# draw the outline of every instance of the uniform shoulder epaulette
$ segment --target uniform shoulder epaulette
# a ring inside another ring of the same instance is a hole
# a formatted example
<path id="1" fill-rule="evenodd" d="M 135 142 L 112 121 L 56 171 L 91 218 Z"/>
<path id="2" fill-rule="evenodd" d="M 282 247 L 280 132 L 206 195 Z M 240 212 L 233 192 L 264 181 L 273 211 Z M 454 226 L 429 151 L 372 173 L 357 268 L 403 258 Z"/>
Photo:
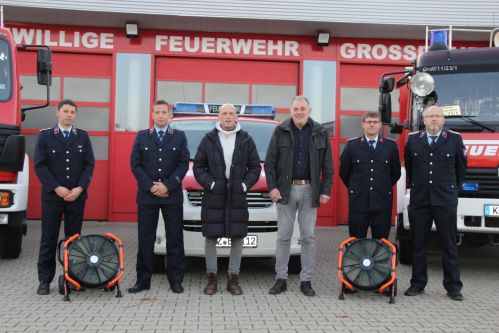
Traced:
<path id="1" fill-rule="evenodd" d="M 393 142 L 396 142 L 396 140 L 392 138 L 385 137 L 382 139 L 391 141 Z"/>
<path id="2" fill-rule="evenodd" d="M 419 131 L 415 131 L 408 134 L 409 135 L 414 135 L 419 133 Z"/>
<path id="3" fill-rule="evenodd" d="M 446 131 L 459 135 L 461 135 L 461 133 L 454 131 L 449 129 L 449 130 Z"/>
<path id="4" fill-rule="evenodd" d="M 348 139 L 348 141 L 351 141 L 359 138 L 360 137 L 356 137 Z"/>
<path id="5" fill-rule="evenodd" d="M 49 128 L 40 129 L 40 132 L 45 131 L 53 129 L 49 127 Z"/>

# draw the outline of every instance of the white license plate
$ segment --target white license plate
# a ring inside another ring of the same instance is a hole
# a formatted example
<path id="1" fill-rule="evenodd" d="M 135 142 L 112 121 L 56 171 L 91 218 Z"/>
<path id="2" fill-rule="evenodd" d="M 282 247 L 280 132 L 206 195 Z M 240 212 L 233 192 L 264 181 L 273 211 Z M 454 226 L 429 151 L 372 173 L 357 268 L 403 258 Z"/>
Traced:
<path id="1" fill-rule="evenodd" d="M 249 235 L 244 238 L 243 245 L 243 247 L 248 248 L 256 248 L 258 244 L 258 236 L 256 235 Z M 224 248 L 232 246 L 231 245 L 231 239 L 229 238 L 224 237 L 222 238 L 218 238 L 217 241 L 216 247 Z"/>
<path id="2" fill-rule="evenodd" d="M 484 204 L 484 215 L 487 217 L 499 217 L 499 205 L 490 205 L 486 204 L 485 206 Z"/>

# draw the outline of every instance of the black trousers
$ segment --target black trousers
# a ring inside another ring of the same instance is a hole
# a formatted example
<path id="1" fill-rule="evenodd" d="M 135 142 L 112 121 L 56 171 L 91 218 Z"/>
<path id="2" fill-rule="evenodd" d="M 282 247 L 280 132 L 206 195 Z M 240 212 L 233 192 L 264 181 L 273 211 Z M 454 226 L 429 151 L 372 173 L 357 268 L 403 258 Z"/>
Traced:
<path id="1" fill-rule="evenodd" d="M 64 214 L 64 232 L 65 238 L 71 237 L 75 234 L 80 234 L 82 226 L 83 216 L 86 199 L 80 197 L 72 202 L 67 202 L 62 199 L 55 201 L 47 201 L 42 199 L 42 230 L 41 239 L 38 262 L 38 277 L 40 281 L 52 282 L 56 269 L 56 253 L 62 217 Z"/>
<path id="2" fill-rule="evenodd" d="M 183 238 L 183 208 L 182 204 L 167 205 L 147 204 L 138 204 L 138 243 L 137 264 L 136 268 L 137 274 L 137 283 L 142 284 L 149 285 L 151 281 L 153 268 L 154 254 L 154 245 L 156 238 L 156 234 L 159 215 L 160 209 L 165 223 L 167 254 L 167 266 L 166 264 L 167 277 L 170 284 L 177 283 L 182 283 L 185 270 L 185 258 Z"/>
<path id="3" fill-rule="evenodd" d="M 366 238 L 369 226 L 371 226 L 372 239 L 379 239 L 383 238 L 388 239 L 390 231 L 392 211 L 372 212 L 365 212 L 354 210 L 349 210 L 348 219 L 349 232 L 350 236 L 358 238 Z"/>
<path id="4" fill-rule="evenodd" d="M 461 290 L 462 284 L 460 279 L 459 256 L 456 239 L 457 233 L 457 206 L 409 206 L 409 219 L 412 236 L 412 248 L 413 260 L 411 286 L 422 289 L 426 286 L 428 280 L 427 269 L 427 246 L 430 236 L 433 221 L 434 220 L 442 249 L 442 263 L 444 276 L 443 285 L 445 289 L 452 292 Z"/>

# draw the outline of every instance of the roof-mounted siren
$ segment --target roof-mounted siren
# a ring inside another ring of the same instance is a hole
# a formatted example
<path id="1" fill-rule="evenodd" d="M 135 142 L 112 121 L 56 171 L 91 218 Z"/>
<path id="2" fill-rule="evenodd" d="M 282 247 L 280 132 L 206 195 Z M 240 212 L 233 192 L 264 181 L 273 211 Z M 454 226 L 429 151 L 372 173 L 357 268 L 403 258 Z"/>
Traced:
<path id="1" fill-rule="evenodd" d="M 441 29 L 443 30 L 430 30 L 429 33 L 430 33 L 429 38 L 429 47 L 428 51 L 445 50 L 449 50 L 448 30 Z"/>
<path id="2" fill-rule="evenodd" d="M 275 118 L 276 112 L 275 107 L 271 105 L 260 105 L 243 104 L 241 107 L 240 111 L 240 115 L 243 115 L 255 117 L 261 117 L 274 119 Z"/>
<path id="3" fill-rule="evenodd" d="M 205 104 L 201 103 L 193 103 L 178 102 L 174 103 L 172 111 L 175 116 L 188 115 L 200 115 L 208 113 L 206 109 L 205 108 Z"/>
<path id="4" fill-rule="evenodd" d="M 198 103 L 176 102 L 173 107 L 173 112 L 175 116 L 183 116 L 194 115 L 198 116 L 205 115 L 214 115 L 218 114 L 220 107 L 224 104 L 216 103 Z M 276 112 L 275 107 L 271 105 L 263 105 L 241 104 L 235 104 L 236 111 L 238 115 L 242 116 L 261 117 L 274 119 Z"/>

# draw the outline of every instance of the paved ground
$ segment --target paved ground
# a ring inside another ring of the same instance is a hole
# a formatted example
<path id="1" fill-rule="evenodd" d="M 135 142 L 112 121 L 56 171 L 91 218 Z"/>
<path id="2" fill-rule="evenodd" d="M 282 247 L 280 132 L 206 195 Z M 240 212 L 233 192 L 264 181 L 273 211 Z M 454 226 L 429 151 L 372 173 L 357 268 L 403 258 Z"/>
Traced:
<path id="1" fill-rule="evenodd" d="M 132 295 L 127 293 L 120 300 L 101 290 L 90 290 L 72 294 L 71 302 L 63 302 L 54 282 L 51 286 L 51 294 L 47 296 L 36 296 L 37 279 L 36 264 L 40 233 L 40 221 L 30 221 L 29 232 L 25 238 L 21 258 L 14 260 L 0 259 L 0 332 L 197 332 L 368 332 L 499 332 L 499 247 L 461 248 L 464 303 L 448 300 L 441 285 L 441 272 L 439 255 L 435 252 L 430 254 L 429 284 L 424 295 L 411 298 L 402 295 L 409 283 L 410 266 L 398 266 L 399 294 L 395 305 L 389 305 L 386 297 L 369 292 L 359 292 L 342 301 L 338 300 L 339 283 L 336 275 L 337 245 L 348 235 L 345 227 L 318 229 L 318 255 L 317 276 L 313 283 L 317 293 L 317 297 L 305 297 L 298 291 L 299 276 L 290 276 L 287 293 L 276 296 L 267 294 L 274 278 L 272 261 L 265 259 L 243 260 L 241 277 L 244 296 L 232 296 L 224 290 L 211 297 L 201 293 L 205 283 L 204 260 L 190 259 L 184 285 L 186 292 L 178 295 L 168 290 L 168 284 L 164 275 L 155 275 L 150 292 Z M 135 279 L 136 225 L 127 223 L 103 223 L 87 222 L 84 226 L 86 234 L 112 232 L 124 240 L 127 272 L 123 280 L 123 290 L 132 285 Z M 221 283 L 224 287 L 226 280 L 224 276 Z"/>

